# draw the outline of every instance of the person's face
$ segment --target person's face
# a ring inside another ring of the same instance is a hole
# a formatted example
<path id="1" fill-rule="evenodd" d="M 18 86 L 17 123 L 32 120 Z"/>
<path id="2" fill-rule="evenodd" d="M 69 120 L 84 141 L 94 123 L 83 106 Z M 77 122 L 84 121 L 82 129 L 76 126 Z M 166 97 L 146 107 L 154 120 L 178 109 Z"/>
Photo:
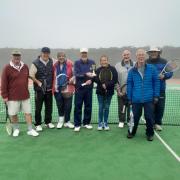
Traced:
<path id="1" fill-rule="evenodd" d="M 66 59 L 66 55 L 64 53 L 60 53 L 59 55 L 58 53 L 57 59 L 58 57 L 58 61 L 62 64 L 64 63 Z"/>
<path id="2" fill-rule="evenodd" d="M 131 54 L 129 51 L 124 51 L 122 55 L 122 57 L 125 63 L 130 61 L 130 60 L 131 56 L 130 58 Z"/>
<path id="3" fill-rule="evenodd" d="M 145 62 L 145 52 L 141 51 L 140 51 L 136 54 L 137 62 L 140 64 L 144 64 Z"/>
<path id="4" fill-rule="evenodd" d="M 81 55 L 81 59 L 83 60 L 87 60 L 87 52 L 82 52 Z"/>
<path id="5" fill-rule="evenodd" d="M 12 57 L 12 61 L 15 65 L 19 65 L 21 60 L 21 55 L 13 55 Z"/>
<path id="6" fill-rule="evenodd" d="M 102 67 L 107 67 L 109 63 L 108 60 L 108 58 L 107 57 L 103 57 L 100 59 L 100 63 Z"/>
<path id="7" fill-rule="evenodd" d="M 41 57 L 44 61 L 48 61 L 50 56 L 50 53 L 44 52 L 41 53 Z"/>
<path id="8" fill-rule="evenodd" d="M 159 52 L 155 51 L 151 51 L 153 52 L 149 52 L 149 54 L 150 58 L 155 59 L 157 59 L 159 55 Z"/>

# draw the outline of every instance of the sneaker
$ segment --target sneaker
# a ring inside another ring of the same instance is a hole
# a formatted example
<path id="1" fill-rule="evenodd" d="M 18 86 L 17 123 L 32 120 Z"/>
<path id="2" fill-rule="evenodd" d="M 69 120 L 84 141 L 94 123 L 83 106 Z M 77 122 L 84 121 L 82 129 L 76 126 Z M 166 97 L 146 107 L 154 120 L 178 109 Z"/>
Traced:
<path id="1" fill-rule="evenodd" d="M 125 127 L 124 126 L 124 123 L 123 122 L 119 122 L 119 123 L 118 127 L 121 128 Z"/>
<path id="2" fill-rule="evenodd" d="M 55 128 L 54 124 L 50 123 L 45 125 L 46 127 L 51 129 Z"/>
<path id="3" fill-rule="evenodd" d="M 39 132 L 43 130 L 41 125 L 37 125 L 39 126 L 36 126 L 36 131 Z"/>
<path id="4" fill-rule="evenodd" d="M 162 127 L 160 125 L 156 124 L 155 123 L 155 127 L 154 127 L 156 131 L 162 131 Z"/>
<path id="5" fill-rule="evenodd" d="M 19 129 L 15 129 L 13 132 L 13 137 L 18 137 L 20 132 Z"/>
<path id="6" fill-rule="evenodd" d="M 149 141 L 153 141 L 153 136 L 147 136 L 147 140 Z"/>
<path id="7" fill-rule="evenodd" d="M 74 130 L 75 132 L 79 132 L 80 130 L 80 125 L 79 127 L 75 127 Z"/>
<path id="8" fill-rule="evenodd" d="M 27 134 L 31 136 L 36 137 L 40 134 L 38 133 L 33 129 L 27 132 Z"/>
<path id="9" fill-rule="evenodd" d="M 63 126 L 64 121 L 59 120 L 57 124 L 57 129 L 61 129 Z"/>
<path id="10" fill-rule="evenodd" d="M 89 124 L 90 125 L 84 125 L 83 127 L 87 129 L 93 129 L 93 126 Z"/>
<path id="11" fill-rule="evenodd" d="M 104 130 L 103 129 L 103 127 L 102 126 L 98 126 L 97 130 L 100 131 Z"/>
<path id="12" fill-rule="evenodd" d="M 105 126 L 104 129 L 105 131 L 109 131 L 110 130 L 109 126 Z"/>
<path id="13" fill-rule="evenodd" d="M 74 128 L 74 123 L 73 125 L 70 121 L 65 123 L 64 122 L 64 127 L 66 127 L 72 129 Z"/>

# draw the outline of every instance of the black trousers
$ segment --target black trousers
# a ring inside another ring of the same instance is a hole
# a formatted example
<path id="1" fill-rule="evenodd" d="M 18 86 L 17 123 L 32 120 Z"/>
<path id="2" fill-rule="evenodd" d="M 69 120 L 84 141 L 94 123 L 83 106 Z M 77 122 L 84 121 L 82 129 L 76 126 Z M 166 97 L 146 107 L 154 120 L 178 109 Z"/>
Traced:
<path id="1" fill-rule="evenodd" d="M 72 106 L 72 98 L 74 97 L 64 98 L 61 93 L 55 93 L 54 95 L 55 97 L 58 110 L 59 117 L 60 116 L 64 116 L 65 120 L 65 122 L 66 122 L 70 121 L 70 117 Z"/>
<path id="2" fill-rule="evenodd" d="M 118 110 L 119 122 L 129 122 L 130 118 L 130 107 L 131 106 L 127 105 L 127 100 L 126 100 L 123 98 L 119 96 L 117 96 L 118 102 Z M 123 108 L 125 104 L 125 111 L 123 114 Z"/>
<path id="3" fill-rule="evenodd" d="M 51 122 L 52 120 L 52 91 L 49 91 L 44 94 L 42 91 L 35 91 L 35 126 L 41 125 L 42 121 L 42 117 L 41 114 L 43 103 L 45 104 L 45 116 L 44 120 L 45 124 L 47 124 Z"/>

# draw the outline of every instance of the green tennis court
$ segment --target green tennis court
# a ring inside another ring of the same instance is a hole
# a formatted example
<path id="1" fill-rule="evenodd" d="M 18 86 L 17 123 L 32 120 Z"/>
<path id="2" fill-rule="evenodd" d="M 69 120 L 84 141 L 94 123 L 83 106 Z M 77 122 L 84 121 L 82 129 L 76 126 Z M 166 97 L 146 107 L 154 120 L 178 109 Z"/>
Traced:
<path id="1" fill-rule="evenodd" d="M 144 125 L 140 125 L 137 136 L 133 139 L 129 140 L 126 138 L 127 128 L 121 129 L 117 127 L 118 118 L 117 113 L 117 107 L 116 96 L 114 96 L 110 113 L 110 126 L 111 130 L 108 132 L 100 132 L 96 130 L 97 124 L 97 113 L 98 109 L 96 96 L 94 93 L 93 100 L 93 114 L 92 121 L 94 124 L 94 129 L 90 130 L 82 129 L 81 133 L 76 133 L 69 129 L 56 130 L 45 129 L 38 138 L 28 137 L 26 134 L 26 126 L 23 122 L 21 125 L 21 135 L 17 138 L 12 138 L 7 135 L 4 127 L 5 113 L 2 100 L 0 104 L 1 108 L 0 117 L 1 124 L 0 125 L 0 165 L 1 169 L 0 174 L 0 180 L 26 180 L 33 179 L 37 180 L 41 179 L 46 180 L 53 180 L 57 179 L 70 180 L 77 180 L 81 179 L 92 180 L 107 180 L 111 179 L 116 180 L 129 180 L 131 179 L 138 180 L 143 178 L 149 180 L 179 180 L 180 176 L 180 163 L 160 140 L 156 136 L 153 142 L 146 141 L 144 131 Z M 167 90 L 166 112 L 164 118 L 164 130 L 158 134 L 179 158 L 180 155 L 180 145 L 179 141 L 180 137 L 180 91 L 179 87 L 169 86 Z M 53 121 L 57 121 L 57 110 L 54 103 Z M 31 88 L 32 108 L 34 110 L 33 92 Z M 24 122 L 22 114 L 20 114 L 20 121 Z"/>

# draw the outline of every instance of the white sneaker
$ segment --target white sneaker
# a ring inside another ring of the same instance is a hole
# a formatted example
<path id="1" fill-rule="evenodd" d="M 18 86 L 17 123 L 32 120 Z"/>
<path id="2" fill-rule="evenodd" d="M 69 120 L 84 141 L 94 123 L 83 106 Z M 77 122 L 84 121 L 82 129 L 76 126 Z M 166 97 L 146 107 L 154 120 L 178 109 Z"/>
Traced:
<path id="1" fill-rule="evenodd" d="M 75 127 L 74 130 L 75 132 L 79 132 L 80 131 L 80 127 Z"/>
<path id="2" fill-rule="evenodd" d="M 60 120 L 59 120 L 57 125 L 57 129 L 61 129 L 63 125 L 64 121 Z"/>
<path id="3" fill-rule="evenodd" d="M 18 137 L 20 132 L 19 129 L 15 129 L 13 133 L 13 137 Z"/>
<path id="4" fill-rule="evenodd" d="M 82 127 L 89 129 L 93 129 L 93 126 L 89 124 L 90 125 L 85 125 Z"/>
<path id="5" fill-rule="evenodd" d="M 98 126 L 97 130 L 100 131 L 104 130 L 103 129 L 103 127 L 102 126 Z"/>
<path id="6" fill-rule="evenodd" d="M 74 126 L 70 121 L 66 123 L 64 123 L 64 127 L 66 127 L 72 129 L 74 128 Z"/>
<path id="7" fill-rule="evenodd" d="M 109 131 L 110 130 L 109 126 L 105 126 L 104 129 L 105 131 Z"/>
<path id="8" fill-rule="evenodd" d="M 125 127 L 124 126 L 124 123 L 123 122 L 119 122 L 119 123 L 118 127 L 121 128 Z"/>
<path id="9" fill-rule="evenodd" d="M 27 132 L 27 134 L 31 136 L 36 137 L 40 134 L 38 133 L 33 129 Z"/>
<path id="10" fill-rule="evenodd" d="M 36 131 L 39 132 L 43 130 L 41 125 L 37 125 L 39 126 L 36 126 Z"/>
<path id="11" fill-rule="evenodd" d="M 160 125 L 156 124 L 155 125 L 155 130 L 160 131 L 162 131 L 162 127 Z"/>
<path id="12" fill-rule="evenodd" d="M 51 129 L 55 128 L 54 124 L 52 123 L 47 124 L 45 125 L 46 127 Z"/>

